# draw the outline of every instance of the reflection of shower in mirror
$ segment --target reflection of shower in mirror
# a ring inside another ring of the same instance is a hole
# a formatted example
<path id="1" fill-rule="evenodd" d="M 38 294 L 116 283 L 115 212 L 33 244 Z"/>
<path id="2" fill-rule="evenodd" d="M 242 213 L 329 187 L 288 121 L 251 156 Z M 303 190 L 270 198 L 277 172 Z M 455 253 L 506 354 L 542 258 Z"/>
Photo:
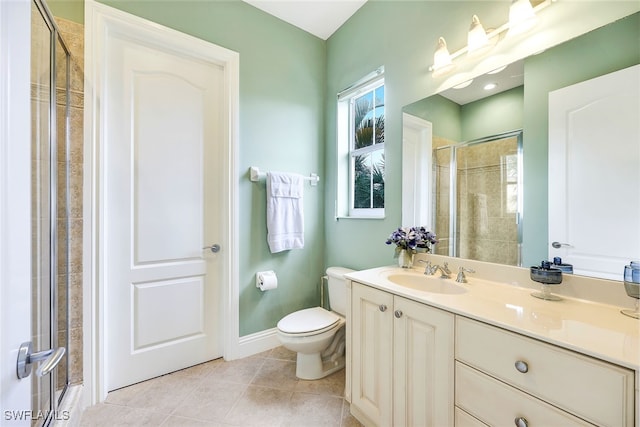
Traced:
<path id="1" fill-rule="evenodd" d="M 521 265 L 521 246 L 522 238 L 520 218 L 522 172 L 521 174 L 522 132 L 516 131 L 457 144 L 434 135 L 433 142 L 433 195 L 434 229 L 440 242 L 436 247 L 437 254 L 511 265 Z"/>

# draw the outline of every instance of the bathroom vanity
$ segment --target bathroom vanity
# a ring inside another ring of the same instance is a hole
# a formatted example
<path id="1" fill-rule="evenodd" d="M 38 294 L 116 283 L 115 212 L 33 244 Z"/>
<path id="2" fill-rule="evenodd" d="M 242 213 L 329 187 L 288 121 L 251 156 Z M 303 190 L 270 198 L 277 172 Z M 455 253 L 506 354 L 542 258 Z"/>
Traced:
<path id="1" fill-rule="evenodd" d="M 366 426 L 484 426 L 500 425 L 531 426 L 635 426 L 638 422 L 638 373 L 640 369 L 640 321 L 621 315 L 619 306 L 565 296 L 561 301 L 546 301 L 531 297 L 534 284 L 529 287 L 487 279 L 479 274 L 468 278 L 468 283 L 455 283 L 455 274 L 449 279 L 423 275 L 421 268 L 407 269 L 384 267 L 347 274 L 350 300 L 347 318 L 347 398 L 351 403 L 351 413 Z M 572 277 L 574 284 L 581 279 Z"/>

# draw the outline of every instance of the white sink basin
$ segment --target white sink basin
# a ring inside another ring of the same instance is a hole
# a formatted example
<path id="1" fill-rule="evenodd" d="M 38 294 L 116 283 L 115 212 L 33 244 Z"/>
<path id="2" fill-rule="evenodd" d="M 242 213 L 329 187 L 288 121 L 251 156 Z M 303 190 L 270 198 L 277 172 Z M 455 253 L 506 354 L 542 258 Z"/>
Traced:
<path id="1" fill-rule="evenodd" d="M 446 294 L 460 294 L 468 292 L 465 288 L 456 284 L 450 279 L 443 279 L 436 277 L 405 273 L 395 273 L 387 276 L 388 280 L 397 285 L 415 290 L 433 293 Z"/>

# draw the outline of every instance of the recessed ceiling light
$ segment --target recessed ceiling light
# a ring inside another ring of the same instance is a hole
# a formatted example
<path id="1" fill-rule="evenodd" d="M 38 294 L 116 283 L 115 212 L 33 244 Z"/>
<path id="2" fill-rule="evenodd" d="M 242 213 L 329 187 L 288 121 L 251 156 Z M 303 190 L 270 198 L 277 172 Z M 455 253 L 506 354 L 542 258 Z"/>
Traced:
<path id="1" fill-rule="evenodd" d="M 491 90 L 495 89 L 498 85 L 497 83 L 487 83 L 483 88 L 483 89 L 488 91 Z"/>

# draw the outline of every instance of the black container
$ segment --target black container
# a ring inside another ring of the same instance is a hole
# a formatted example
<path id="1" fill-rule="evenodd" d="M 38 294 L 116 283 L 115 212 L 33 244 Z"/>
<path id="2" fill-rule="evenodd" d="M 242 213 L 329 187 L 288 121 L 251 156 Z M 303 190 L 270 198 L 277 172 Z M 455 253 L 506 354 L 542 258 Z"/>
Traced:
<path id="1" fill-rule="evenodd" d="M 542 261 L 541 266 L 534 266 L 530 267 L 530 278 L 534 281 L 544 284 L 549 285 L 554 285 L 562 283 L 562 270 L 557 268 L 547 261 Z"/>

